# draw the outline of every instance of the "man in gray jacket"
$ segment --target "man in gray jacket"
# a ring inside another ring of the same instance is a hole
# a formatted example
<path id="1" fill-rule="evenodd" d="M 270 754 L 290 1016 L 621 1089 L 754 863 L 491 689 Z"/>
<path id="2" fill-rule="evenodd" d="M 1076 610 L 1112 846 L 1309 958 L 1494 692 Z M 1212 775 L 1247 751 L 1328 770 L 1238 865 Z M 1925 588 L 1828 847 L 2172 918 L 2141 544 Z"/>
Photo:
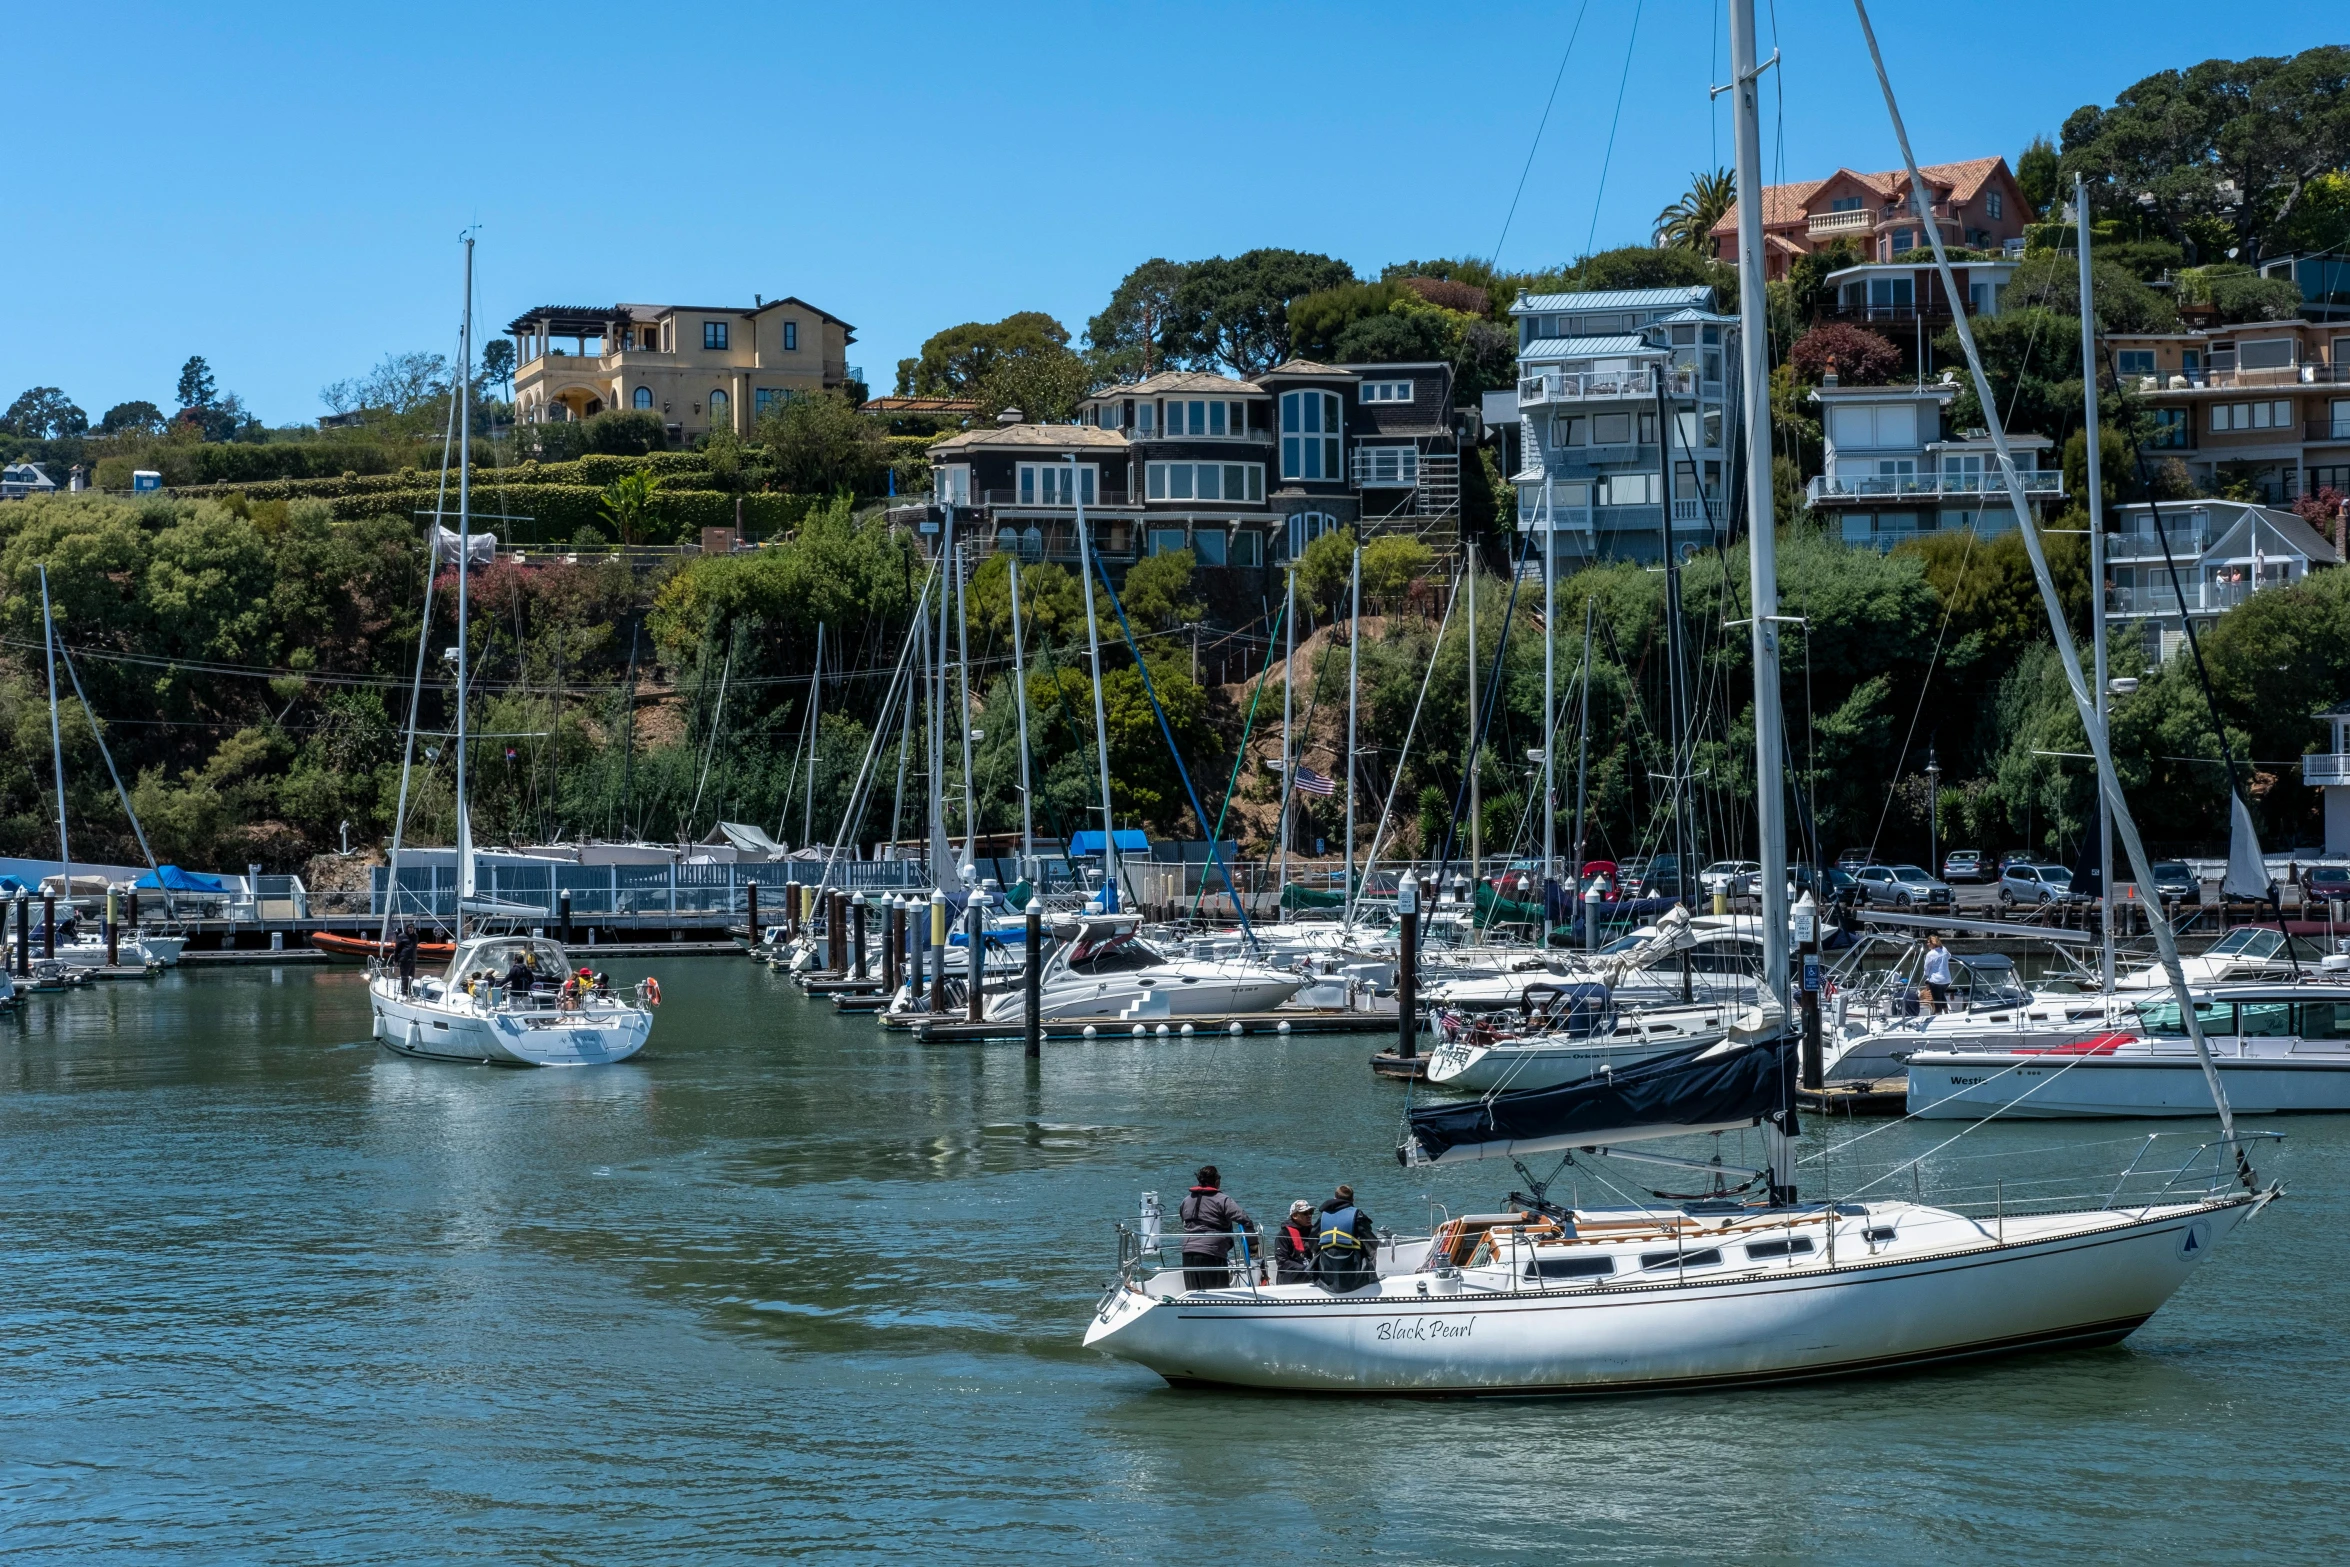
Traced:
<path id="1" fill-rule="evenodd" d="M 1232 1282 L 1229 1257 L 1236 1233 L 1247 1235 L 1250 1258 L 1262 1259 L 1261 1230 L 1238 1203 L 1220 1190 L 1220 1172 L 1209 1164 L 1197 1170 L 1195 1182 L 1179 1208 L 1183 1228 L 1182 1253 L 1186 1290 L 1223 1288 Z"/>

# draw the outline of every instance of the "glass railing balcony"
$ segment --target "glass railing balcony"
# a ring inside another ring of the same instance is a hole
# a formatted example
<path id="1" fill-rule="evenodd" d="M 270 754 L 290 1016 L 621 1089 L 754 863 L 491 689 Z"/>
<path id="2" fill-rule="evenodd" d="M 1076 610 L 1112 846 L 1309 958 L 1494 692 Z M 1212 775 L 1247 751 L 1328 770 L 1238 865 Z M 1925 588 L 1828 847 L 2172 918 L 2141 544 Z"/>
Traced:
<path id="1" fill-rule="evenodd" d="M 1807 500 L 1812 504 L 1908 498 L 1924 499 L 2002 497 L 2008 488 L 2001 473 L 1963 473 L 1872 475 L 1824 475 L 1813 478 L 1807 487 Z M 2017 475 L 2027 496 L 2060 498 L 2065 492 L 2061 472 L 2033 470 Z"/>

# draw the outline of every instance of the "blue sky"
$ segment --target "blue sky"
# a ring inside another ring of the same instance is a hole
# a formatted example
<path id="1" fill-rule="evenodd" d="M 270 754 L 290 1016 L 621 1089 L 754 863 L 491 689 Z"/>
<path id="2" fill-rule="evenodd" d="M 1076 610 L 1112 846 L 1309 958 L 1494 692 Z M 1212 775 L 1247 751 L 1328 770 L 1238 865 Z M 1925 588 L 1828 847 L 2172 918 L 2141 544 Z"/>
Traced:
<path id="1" fill-rule="evenodd" d="M 1385 261 L 1493 252 L 1579 5 L 923 5 L 508 8 L 482 5 L 149 7 L 98 2 L 18 11 L 10 35 L 15 224 L 0 254 L 0 282 L 30 307 L 0 340 L 0 399 L 34 383 L 60 385 L 93 416 L 132 397 L 168 404 L 180 363 L 195 352 L 272 424 L 315 418 L 319 388 L 400 349 L 449 350 L 455 335 L 459 228 L 480 224 L 480 311 L 492 329 L 534 303 L 733 302 L 794 293 L 857 325 L 851 356 L 885 390 L 895 362 L 940 327 L 1028 308 L 1052 311 L 1076 334 L 1133 263 L 1278 245 L 1334 253 L 1373 275 Z M 1876 19 L 1922 160 L 2017 153 L 2028 138 L 2147 74 L 2211 57 L 2290 53 L 2346 34 L 2337 4 L 1997 0 L 1967 7 L 1880 3 Z M 1706 86 L 1727 72 L 1720 0 L 1592 0 L 1500 257 L 1504 266 L 1552 265 L 1597 245 L 1638 241 L 1694 170 L 1728 158 L 1727 100 L 1709 106 Z M 1776 25 L 1785 97 L 1767 96 L 1764 159 L 1773 179 L 1898 162 L 1849 8 L 1785 0 Z"/>

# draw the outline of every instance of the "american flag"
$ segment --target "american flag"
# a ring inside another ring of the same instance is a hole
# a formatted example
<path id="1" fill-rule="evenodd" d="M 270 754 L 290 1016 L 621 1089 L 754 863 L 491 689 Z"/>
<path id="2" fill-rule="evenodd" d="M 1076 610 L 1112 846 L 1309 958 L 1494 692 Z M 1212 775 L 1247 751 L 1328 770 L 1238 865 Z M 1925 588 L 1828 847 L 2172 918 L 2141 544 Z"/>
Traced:
<path id="1" fill-rule="evenodd" d="M 1297 768 L 1296 788 L 1299 792 L 1320 796 L 1334 795 L 1336 785 L 1332 779 L 1321 775 L 1300 763 Z"/>

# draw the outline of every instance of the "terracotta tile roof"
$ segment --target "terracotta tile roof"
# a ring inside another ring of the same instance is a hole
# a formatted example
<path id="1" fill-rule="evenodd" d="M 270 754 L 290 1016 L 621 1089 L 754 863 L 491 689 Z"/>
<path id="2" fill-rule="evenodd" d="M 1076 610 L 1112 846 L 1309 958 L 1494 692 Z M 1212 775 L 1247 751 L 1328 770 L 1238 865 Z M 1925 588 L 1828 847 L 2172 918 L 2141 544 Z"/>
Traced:
<path id="1" fill-rule="evenodd" d="M 1805 221 L 1807 203 L 1823 187 L 1840 177 L 1850 178 L 1877 192 L 1883 201 L 1897 198 L 1906 180 L 1906 171 L 1899 169 L 1874 173 L 1842 169 L 1824 179 L 1766 187 L 1764 193 L 1764 221 L 1766 229 L 1795 225 Z M 1996 170 L 2004 165 L 2004 158 L 1998 156 L 1922 166 L 1919 173 L 1929 184 L 1949 186 L 1951 201 L 1970 203 Z M 1736 235 L 1738 204 L 1734 201 L 1708 233 L 1713 236 Z"/>

